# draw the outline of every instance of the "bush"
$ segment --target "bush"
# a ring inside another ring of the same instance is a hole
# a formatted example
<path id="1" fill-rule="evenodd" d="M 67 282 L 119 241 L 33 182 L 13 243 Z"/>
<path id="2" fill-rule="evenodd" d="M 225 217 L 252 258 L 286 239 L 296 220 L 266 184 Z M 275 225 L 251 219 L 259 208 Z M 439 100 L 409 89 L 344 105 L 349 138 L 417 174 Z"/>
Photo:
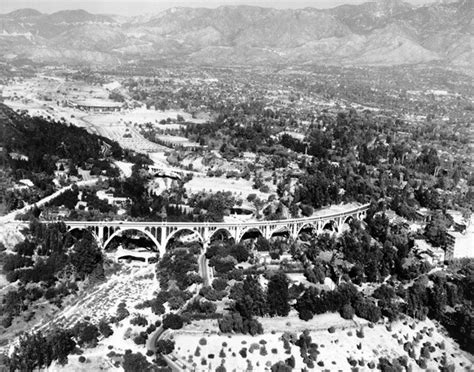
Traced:
<path id="1" fill-rule="evenodd" d="M 9 314 L 3 318 L 1 323 L 4 328 L 7 328 L 11 326 L 13 319 L 13 317 Z"/>
<path id="2" fill-rule="evenodd" d="M 311 206 L 302 204 L 304 205 L 302 205 L 300 206 L 302 214 L 306 217 L 310 217 L 314 212 L 313 208 Z"/>
<path id="3" fill-rule="evenodd" d="M 331 333 L 335 333 L 335 328 L 332 326 L 328 328 L 328 332 Z"/>
<path id="4" fill-rule="evenodd" d="M 146 341 L 148 337 L 148 334 L 145 332 L 141 332 L 140 334 L 136 336 L 133 340 L 137 345 L 142 345 L 146 344 Z"/>
<path id="5" fill-rule="evenodd" d="M 106 319 L 102 319 L 99 323 L 98 327 L 101 334 L 106 338 L 110 337 L 113 333 L 113 331 L 109 324 L 107 323 Z"/>
<path id="6" fill-rule="evenodd" d="M 226 279 L 222 278 L 215 278 L 212 283 L 212 287 L 217 291 L 223 291 L 227 288 L 228 284 L 228 282 Z"/>
<path id="7" fill-rule="evenodd" d="M 340 313 L 341 317 L 345 319 L 349 320 L 353 319 L 354 314 L 355 316 L 355 311 L 353 307 L 349 304 L 346 304 L 341 308 Z"/>
<path id="8" fill-rule="evenodd" d="M 119 304 L 116 315 L 116 319 L 118 323 L 119 322 L 123 320 L 129 316 L 130 314 L 128 310 L 126 308 L 124 303 L 120 303 L 122 304 Z"/>
<path id="9" fill-rule="evenodd" d="M 199 341 L 199 345 L 203 346 L 207 345 L 207 341 L 206 338 L 201 338 Z"/>
<path id="10" fill-rule="evenodd" d="M 147 334 L 149 334 L 153 333 L 156 329 L 157 328 L 154 324 L 150 324 L 147 328 L 146 330 Z"/>
<path id="11" fill-rule="evenodd" d="M 182 328 L 184 323 L 182 317 L 178 314 L 174 314 L 173 313 L 166 315 L 163 319 L 163 328 L 166 329 L 178 329 Z"/>
<path id="12" fill-rule="evenodd" d="M 97 343 L 99 335 L 99 329 L 94 325 L 90 323 L 86 322 L 79 322 L 73 327 L 72 331 L 77 340 L 79 345 L 89 345 L 94 347 Z"/>
<path id="13" fill-rule="evenodd" d="M 145 356 L 140 353 L 132 353 L 128 350 L 129 351 L 125 353 L 122 366 L 125 372 L 137 372 L 146 371 L 150 368 L 150 364 L 147 360 Z"/>
<path id="14" fill-rule="evenodd" d="M 84 363 L 86 360 L 86 358 L 85 357 L 81 355 L 82 356 L 79 356 L 78 360 L 80 363 Z"/>
<path id="15" fill-rule="evenodd" d="M 174 351 L 175 346 L 175 342 L 171 340 L 163 339 L 165 340 L 159 340 L 156 344 L 156 349 L 157 353 L 164 354 L 164 355 L 169 354 Z"/>
<path id="16" fill-rule="evenodd" d="M 133 319 L 130 320 L 130 324 L 140 326 L 146 326 L 148 325 L 148 321 L 147 320 L 144 316 L 140 315 L 136 315 Z"/>
<path id="17" fill-rule="evenodd" d="M 227 294 L 227 292 L 223 291 L 218 291 L 214 289 L 211 287 L 203 287 L 200 291 L 200 295 L 204 297 L 206 299 L 210 301 L 219 301 L 223 299 Z"/>

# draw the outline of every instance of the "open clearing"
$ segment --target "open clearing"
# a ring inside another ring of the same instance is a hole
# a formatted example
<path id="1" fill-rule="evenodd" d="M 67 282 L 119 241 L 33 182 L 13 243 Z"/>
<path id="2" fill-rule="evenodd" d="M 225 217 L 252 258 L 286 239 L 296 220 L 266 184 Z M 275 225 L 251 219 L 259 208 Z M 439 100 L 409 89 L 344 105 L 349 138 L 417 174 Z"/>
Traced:
<path id="1" fill-rule="evenodd" d="M 202 191 L 208 191 L 215 192 L 220 191 L 224 192 L 228 191 L 232 192 L 235 196 L 246 199 L 249 194 L 256 194 L 260 199 L 266 200 L 271 193 L 276 191 L 271 189 L 270 193 L 263 193 L 260 191 L 252 188 L 253 183 L 250 180 L 240 179 L 217 177 L 209 177 L 196 177 L 184 185 L 191 193 L 196 193 Z"/>
<path id="2" fill-rule="evenodd" d="M 471 370 L 473 361 L 472 357 L 459 349 L 453 340 L 447 337 L 444 330 L 430 320 L 415 323 L 410 319 L 403 320 L 390 324 L 378 324 L 370 328 L 364 320 L 346 321 L 337 314 L 322 314 L 307 322 L 302 321 L 292 316 L 280 319 L 260 318 L 266 333 L 252 337 L 247 335 L 221 335 L 215 332 L 209 332 L 210 329 L 217 329 L 217 322 L 201 322 L 200 327 L 190 326 L 173 334 L 176 345 L 174 356 L 191 368 L 195 367 L 197 371 L 206 371 L 213 370 L 221 364 L 229 371 L 245 371 L 250 364 L 255 371 L 269 370 L 269 366 L 280 360 L 284 361 L 292 355 L 295 357 L 295 370 L 300 370 L 305 367 L 298 347 L 292 344 L 290 354 L 284 349 L 281 337 L 285 329 L 299 336 L 304 329 L 308 329 L 313 343 L 317 344 L 319 353 L 315 365 L 316 370 L 349 370 L 353 367 L 349 364 L 350 359 L 360 367 L 368 369 L 367 364 L 372 361 L 377 365 L 379 358 L 384 357 L 390 360 L 402 356 L 406 356 L 414 371 L 420 369 L 414 360 L 410 358 L 404 348 L 405 342 L 410 342 L 414 345 L 415 355 L 419 359 L 421 346 L 428 340 L 434 348 L 426 360 L 428 369 L 437 370 L 444 354 L 449 364 L 455 364 L 456 370 Z M 247 355 L 244 357 L 238 352 L 247 347 Z M 327 331 L 330 326 L 335 326 L 334 334 Z M 363 336 L 357 333 L 363 326 Z M 249 351 L 253 343 L 253 352 Z"/>

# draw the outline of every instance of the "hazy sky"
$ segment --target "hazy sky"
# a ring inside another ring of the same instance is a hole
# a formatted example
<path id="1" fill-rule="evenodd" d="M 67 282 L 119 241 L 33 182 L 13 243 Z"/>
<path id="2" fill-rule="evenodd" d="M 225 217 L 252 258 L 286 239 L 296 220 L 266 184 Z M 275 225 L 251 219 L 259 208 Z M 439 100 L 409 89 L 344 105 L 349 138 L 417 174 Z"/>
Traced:
<path id="1" fill-rule="evenodd" d="M 180 0 L 176 1 L 168 0 L 0 0 L 0 13 L 7 13 L 13 10 L 24 8 L 33 8 L 45 13 L 51 13 L 59 10 L 72 9 L 84 9 L 93 13 L 106 13 L 126 15 L 135 15 L 156 12 L 169 8 L 177 6 L 204 7 L 214 8 L 223 5 L 240 5 L 240 4 L 261 6 L 265 7 L 288 8 L 302 8 L 307 7 L 324 8 L 328 8 L 343 4 L 357 4 L 372 0 Z M 427 0 L 404 0 L 416 5 L 424 4 L 433 1 Z"/>

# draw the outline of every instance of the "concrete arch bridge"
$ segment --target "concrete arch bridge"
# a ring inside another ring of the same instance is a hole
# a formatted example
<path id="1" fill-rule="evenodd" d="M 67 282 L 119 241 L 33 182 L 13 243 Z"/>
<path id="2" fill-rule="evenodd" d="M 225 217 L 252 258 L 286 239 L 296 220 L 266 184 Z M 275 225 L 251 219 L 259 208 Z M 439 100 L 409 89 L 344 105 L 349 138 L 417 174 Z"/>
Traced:
<path id="1" fill-rule="evenodd" d="M 365 204 L 339 213 L 310 217 L 283 220 L 227 223 L 223 222 L 205 222 L 201 223 L 187 222 L 170 222 L 122 221 L 64 221 L 69 231 L 89 229 L 93 232 L 100 246 L 105 249 L 110 242 L 116 237 L 127 231 L 139 231 L 149 238 L 155 244 L 162 257 L 166 251 L 167 244 L 181 232 L 188 232 L 196 234 L 205 248 L 219 232 L 239 242 L 250 233 L 258 234 L 268 239 L 275 235 L 286 234 L 295 240 L 303 230 L 310 229 L 318 234 L 324 231 L 339 232 L 344 224 L 354 220 L 364 220 L 370 204 Z"/>

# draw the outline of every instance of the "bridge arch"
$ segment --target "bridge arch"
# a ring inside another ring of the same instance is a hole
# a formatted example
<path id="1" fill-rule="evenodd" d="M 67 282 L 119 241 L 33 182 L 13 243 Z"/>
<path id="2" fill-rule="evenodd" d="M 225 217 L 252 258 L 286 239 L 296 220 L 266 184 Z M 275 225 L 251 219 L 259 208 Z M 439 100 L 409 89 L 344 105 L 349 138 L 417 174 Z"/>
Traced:
<path id="1" fill-rule="evenodd" d="M 195 230 L 191 227 L 187 228 L 188 227 L 181 227 L 183 228 L 179 228 L 171 233 L 165 240 L 163 247 L 165 253 L 169 242 L 179 233 L 185 232 L 187 231 L 197 235 L 201 243 L 204 247 L 205 242 L 203 237 L 200 232 L 199 232 Z"/>
<path id="2" fill-rule="evenodd" d="M 209 243 L 213 242 L 213 238 L 215 241 L 216 235 L 224 233 L 228 240 L 230 240 L 231 239 L 235 241 L 235 239 L 233 235 L 230 230 L 224 227 L 220 227 L 222 228 L 218 228 L 211 233 L 209 235 L 208 241 Z"/>
<path id="3" fill-rule="evenodd" d="M 328 220 L 327 222 L 326 220 L 322 226 L 322 230 L 328 230 L 334 232 L 338 232 L 338 225 L 336 220 Z"/>
<path id="4" fill-rule="evenodd" d="M 300 234 L 304 231 L 302 230 L 311 229 L 315 234 L 317 231 L 317 227 L 314 223 L 308 222 L 306 223 L 304 223 L 298 230 L 296 234 L 296 238 L 300 236 Z"/>
<path id="5" fill-rule="evenodd" d="M 275 228 L 269 232 L 268 237 L 270 239 L 278 234 L 282 234 L 284 233 L 288 234 L 288 237 L 292 238 L 292 233 L 290 227 L 286 225 L 282 225 Z"/>
<path id="6" fill-rule="evenodd" d="M 351 215 L 348 216 L 344 219 L 343 224 L 348 224 L 349 226 L 352 222 L 353 221 L 355 220 L 355 217 Z"/>
<path id="7" fill-rule="evenodd" d="M 103 244 L 103 248 L 105 251 L 105 249 L 110 242 L 116 237 L 127 231 L 138 231 L 142 233 L 148 237 L 155 245 L 160 254 L 161 257 L 163 257 L 165 250 L 155 237 L 147 230 L 143 228 L 137 227 L 127 227 L 123 228 L 120 228 L 114 231 Z"/>
<path id="8" fill-rule="evenodd" d="M 237 243 L 240 243 L 243 239 L 245 235 L 249 233 L 256 232 L 260 234 L 260 236 L 264 237 L 265 239 L 265 236 L 262 230 L 258 227 L 250 226 L 252 227 L 248 227 L 242 230 L 238 238 Z"/>
<path id="9" fill-rule="evenodd" d="M 99 237 L 94 228 L 88 227 L 83 227 L 75 226 L 70 228 L 66 231 L 70 233 L 75 230 L 78 231 L 89 231 L 93 236 L 95 240 L 98 244 L 100 247 L 102 244 L 102 243 Z"/>

